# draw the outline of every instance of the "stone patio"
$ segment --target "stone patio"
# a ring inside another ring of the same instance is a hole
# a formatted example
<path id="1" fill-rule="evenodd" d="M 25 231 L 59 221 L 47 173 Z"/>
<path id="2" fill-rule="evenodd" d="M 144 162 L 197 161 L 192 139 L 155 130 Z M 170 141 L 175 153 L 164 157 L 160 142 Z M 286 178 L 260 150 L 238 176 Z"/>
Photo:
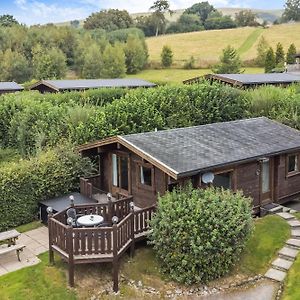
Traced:
<path id="1" fill-rule="evenodd" d="M 19 262 L 16 255 L 15 251 L 5 254 L 0 256 L 0 276 L 8 273 L 14 271 L 33 265 L 38 264 L 41 260 L 36 256 L 42 253 L 48 251 L 48 228 L 44 226 L 24 233 L 22 233 L 17 241 L 17 244 L 22 244 L 26 246 L 20 254 L 21 261 Z"/>

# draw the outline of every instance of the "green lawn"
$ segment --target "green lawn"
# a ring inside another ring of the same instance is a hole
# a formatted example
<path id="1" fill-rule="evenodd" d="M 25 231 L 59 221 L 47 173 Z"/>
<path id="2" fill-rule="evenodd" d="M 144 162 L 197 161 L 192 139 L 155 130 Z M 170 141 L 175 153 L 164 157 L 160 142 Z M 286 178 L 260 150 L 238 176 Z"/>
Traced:
<path id="1" fill-rule="evenodd" d="M 98 295 L 103 286 L 111 286 L 111 264 L 105 264 L 81 265 L 75 267 L 76 273 L 75 272 L 76 290 L 67 289 L 66 270 L 66 265 L 57 257 L 55 266 L 48 266 L 48 252 L 40 256 L 42 262 L 38 265 L 27 268 L 2 276 L 0 282 L 0 299 L 6 300 L 11 299 L 15 300 L 28 299 L 32 300 L 41 299 L 62 299 L 66 300 L 73 299 L 88 299 L 93 295 Z M 289 227 L 284 220 L 276 216 L 268 216 L 255 221 L 255 229 L 247 245 L 247 248 L 237 266 L 231 275 L 241 274 L 248 275 L 263 273 L 268 267 L 278 250 L 289 236 Z M 121 277 L 132 280 L 136 282 L 140 281 L 146 286 L 150 286 L 160 291 L 163 295 L 167 290 L 176 288 L 176 284 L 169 281 L 166 276 L 161 274 L 159 270 L 159 264 L 154 255 L 152 248 L 143 244 L 139 244 L 133 259 L 126 256 L 122 257 L 120 271 Z M 147 294 L 142 291 L 129 286 L 126 282 L 120 282 L 120 295 L 115 296 L 102 294 L 100 299 L 106 300 L 121 299 L 160 299 L 159 297 L 151 294 Z M 297 288 L 294 287 L 295 283 L 300 280 L 300 258 L 295 265 L 296 269 L 291 271 L 291 278 L 287 285 L 289 289 L 287 293 L 298 293 Z M 34 228 L 38 223 L 32 223 L 22 228 Z M 297 298 L 292 298 L 295 294 L 290 297 L 285 299 L 299 299 Z"/>
<path id="2" fill-rule="evenodd" d="M 16 228 L 17 231 L 21 233 L 24 232 L 32 230 L 40 227 L 44 225 L 40 222 L 42 221 L 34 221 L 32 222 L 27 224 L 21 225 Z"/>
<path id="3" fill-rule="evenodd" d="M 266 216 L 266 217 L 256 220 L 255 225 L 255 229 L 252 235 L 247 244 L 246 248 L 239 264 L 238 264 L 236 272 L 240 272 L 249 275 L 258 274 L 262 274 L 266 272 L 269 265 L 275 257 L 278 251 L 284 246 L 285 242 L 290 236 L 290 229 L 288 224 L 284 220 L 277 216 Z"/>
<path id="4" fill-rule="evenodd" d="M 149 69 L 143 71 L 137 74 L 131 75 L 127 75 L 128 78 L 138 78 L 158 83 L 182 83 L 183 80 L 189 79 L 195 77 L 201 76 L 213 72 L 209 69 L 195 69 L 191 70 L 179 69 L 174 69 L 160 69 L 159 70 Z M 245 68 L 245 73 L 262 73 L 265 71 L 261 68 Z"/>
<path id="5" fill-rule="evenodd" d="M 66 283 L 65 273 L 60 263 L 55 266 L 48 266 L 48 253 L 45 253 L 40 255 L 41 263 L 37 265 L 26 268 L 1 276 L 0 285 L 0 299 L 3 300 L 39 300 L 47 299 L 50 300 L 75 300 L 76 298 L 74 291 L 68 289 Z"/>
<path id="6" fill-rule="evenodd" d="M 284 300 L 293 300 L 300 299 L 300 290 L 299 286 L 300 280 L 300 257 L 299 254 L 295 262 L 289 271 L 286 279 L 284 285 L 284 292 L 282 298 Z M 300 213 L 295 213 L 296 217 L 300 220 Z"/>
<path id="7" fill-rule="evenodd" d="M 261 34 L 262 34 L 263 30 L 262 28 L 257 28 L 257 29 L 250 33 L 250 34 L 240 47 L 239 47 L 237 51 L 239 55 L 241 55 L 245 53 L 251 49 L 251 48 L 257 40 Z"/>

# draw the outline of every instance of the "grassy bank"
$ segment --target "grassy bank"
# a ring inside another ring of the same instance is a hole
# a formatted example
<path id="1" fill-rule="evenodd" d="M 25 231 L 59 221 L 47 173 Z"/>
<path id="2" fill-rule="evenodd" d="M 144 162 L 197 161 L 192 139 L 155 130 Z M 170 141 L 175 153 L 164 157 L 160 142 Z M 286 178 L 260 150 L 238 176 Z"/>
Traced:
<path id="1" fill-rule="evenodd" d="M 164 45 L 169 45 L 173 51 L 174 55 L 174 63 L 178 65 L 182 65 L 184 61 L 194 56 L 196 64 L 203 67 L 217 62 L 222 51 L 228 44 L 239 50 L 242 60 L 250 60 L 255 58 L 257 54 L 257 44 L 261 36 L 264 36 L 270 45 L 274 48 L 278 42 L 281 42 L 286 52 L 290 44 L 293 42 L 298 50 L 300 47 L 300 23 L 284 24 L 273 26 L 264 29 L 260 28 L 250 27 L 237 28 L 233 29 L 214 30 L 168 35 L 164 35 L 156 37 L 147 38 L 146 40 L 149 50 L 149 61 L 159 62 L 161 50 Z"/>
<path id="2" fill-rule="evenodd" d="M 190 70 L 180 69 L 176 69 L 170 68 L 172 69 L 157 69 L 159 70 L 149 69 L 145 70 L 137 74 L 131 75 L 127 75 L 128 78 L 140 78 L 146 80 L 155 82 L 174 83 L 182 83 L 183 80 L 189 79 L 195 77 L 204 75 L 213 72 L 209 69 L 194 69 Z M 261 68 L 245 68 L 245 73 L 262 73 L 265 71 Z"/>

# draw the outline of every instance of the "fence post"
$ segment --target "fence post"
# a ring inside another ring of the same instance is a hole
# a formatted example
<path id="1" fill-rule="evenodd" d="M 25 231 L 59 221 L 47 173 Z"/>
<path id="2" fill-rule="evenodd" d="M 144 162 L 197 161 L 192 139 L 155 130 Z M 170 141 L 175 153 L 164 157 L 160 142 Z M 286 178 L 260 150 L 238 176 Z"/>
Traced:
<path id="1" fill-rule="evenodd" d="M 130 217 L 131 225 L 131 238 L 132 242 L 131 240 L 130 252 L 130 256 L 132 257 L 134 256 L 135 246 L 135 239 L 134 230 L 135 226 L 134 221 L 135 221 L 134 208 L 134 203 L 132 202 L 130 202 L 130 207 L 131 219 Z"/>
<path id="2" fill-rule="evenodd" d="M 113 216 L 112 207 L 112 196 L 109 192 L 107 195 L 108 207 L 108 218 L 109 222 L 112 222 L 112 214 Z"/>
<path id="3" fill-rule="evenodd" d="M 115 222 L 113 225 L 113 291 L 117 293 L 119 289 L 118 284 L 118 268 L 119 270 L 118 255 L 117 243 L 118 237 L 118 226 Z"/>
<path id="4" fill-rule="evenodd" d="M 52 223 L 53 211 L 54 210 L 50 207 L 47 208 L 48 218 L 48 229 L 49 247 L 49 262 L 50 264 L 54 264 L 54 253 L 52 247 L 53 231 L 52 227 L 53 229 Z"/>
<path id="5" fill-rule="evenodd" d="M 73 242 L 73 227 L 69 225 L 67 231 L 67 243 L 68 261 L 69 280 L 69 285 L 72 287 L 74 287 L 74 261 Z"/>

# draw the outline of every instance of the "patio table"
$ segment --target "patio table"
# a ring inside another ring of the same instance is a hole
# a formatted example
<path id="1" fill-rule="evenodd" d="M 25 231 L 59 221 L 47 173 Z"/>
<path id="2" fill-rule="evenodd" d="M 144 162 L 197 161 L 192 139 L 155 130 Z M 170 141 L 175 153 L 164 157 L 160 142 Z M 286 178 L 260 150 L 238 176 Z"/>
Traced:
<path id="1" fill-rule="evenodd" d="M 0 242 L 4 241 L 8 241 L 8 246 L 15 245 L 16 243 L 16 241 L 20 235 L 20 234 L 17 230 L 13 229 L 13 230 L 6 231 L 4 232 L 0 232 Z"/>
<path id="2" fill-rule="evenodd" d="M 104 221 L 104 218 L 102 216 L 98 215 L 86 215 L 79 217 L 77 220 L 77 224 L 81 226 L 88 227 L 96 226 L 100 224 Z"/>

